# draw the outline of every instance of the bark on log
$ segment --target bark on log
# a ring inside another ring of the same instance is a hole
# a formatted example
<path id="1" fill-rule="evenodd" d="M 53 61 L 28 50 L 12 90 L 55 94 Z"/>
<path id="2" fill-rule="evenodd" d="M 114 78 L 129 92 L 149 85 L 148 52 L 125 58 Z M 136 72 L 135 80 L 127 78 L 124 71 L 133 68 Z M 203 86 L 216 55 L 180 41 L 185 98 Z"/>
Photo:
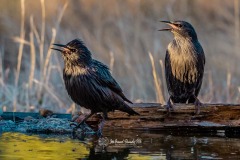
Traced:
<path id="1" fill-rule="evenodd" d="M 204 104 L 199 115 L 195 115 L 195 106 L 191 105 L 176 104 L 174 110 L 168 115 L 164 105 L 158 104 L 149 104 L 143 103 L 141 104 L 135 104 L 132 106 L 134 110 L 138 112 L 141 116 L 129 116 L 126 114 L 118 111 L 112 112 L 108 114 L 109 118 L 106 122 L 104 128 L 106 130 L 122 129 L 161 130 L 167 131 L 196 132 L 223 132 L 221 131 L 240 133 L 240 104 Z"/>

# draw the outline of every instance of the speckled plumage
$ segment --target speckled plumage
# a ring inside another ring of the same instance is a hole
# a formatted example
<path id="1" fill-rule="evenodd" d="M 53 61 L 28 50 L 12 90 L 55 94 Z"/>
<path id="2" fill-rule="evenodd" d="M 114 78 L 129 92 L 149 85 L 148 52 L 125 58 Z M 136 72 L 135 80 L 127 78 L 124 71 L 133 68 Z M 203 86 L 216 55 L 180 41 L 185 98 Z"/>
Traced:
<path id="1" fill-rule="evenodd" d="M 108 67 L 102 63 L 96 60 L 92 59 L 91 53 L 81 40 L 75 39 L 65 45 L 56 45 L 63 47 L 62 53 L 64 61 L 63 77 L 64 79 L 66 89 L 69 95 L 74 102 L 81 106 L 91 110 L 92 114 L 99 112 L 103 112 L 105 116 L 110 111 L 119 110 L 127 113 L 131 115 L 137 115 L 138 113 L 133 110 L 126 102 L 133 103 L 125 97 L 122 90 L 119 85 L 112 76 L 110 72 Z"/>
<path id="2" fill-rule="evenodd" d="M 202 48 L 199 42 L 195 42 L 195 44 L 193 45 L 191 41 L 187 40 L 188 42 L 184 42 L 185 44 L 186 45 L 181 45 L 182 42 L 178 43 L 178 44 L 174 42 L 175 40 L 174 41 L 170 43 L 166 53 L 165 62 L 165 70 L 167 85 L 171 98 L 172 99 L 174 103 L 184 103 L 188 100 L 189 103 L 193 103 L 195 102 L 195 98 L 193 96 L 197 97 L 199 93 L 202 82 L 204 67 L 205 60 L 204 59 L 204 53 Z M 187 48 L 188 49 L 182 49 L 181 47 L 183 46 Z M 189 47 L 194 46 L 194 48 Z"/>
<path id="3" fill-rule="evenodd" d="M 173 28 L 165 29 L 161 30 L 167 30 L 171 31 L 174 35 L 173 41 L 169 43 L 166 53 L 165 62 L 165 71 L 167 87 L 170 95 L 170 100 L 174 103 L 194 103 L 198 101 L 197 97 L 199 93 L 201 86 L 204 72 L 205 58 L 204 52 L 202 47 L 198 40 L 197 35 L 192 25 L 187 22 L 181 21 L 167 22 L 169 21 L 163 21 L 171 26 Z"/>

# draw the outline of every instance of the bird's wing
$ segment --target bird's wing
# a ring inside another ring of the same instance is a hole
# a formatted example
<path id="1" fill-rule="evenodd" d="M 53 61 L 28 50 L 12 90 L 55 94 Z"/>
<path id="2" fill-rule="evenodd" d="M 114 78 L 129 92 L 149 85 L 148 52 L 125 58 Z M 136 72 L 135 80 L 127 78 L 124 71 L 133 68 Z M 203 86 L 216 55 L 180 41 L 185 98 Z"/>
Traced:
<path id="1" fill-rule="evenodd" d="M 122 89 L 121 88 L 114 78 L 112 76 L 110 72 L 108 67 L 102 63 L 98 61 L 94 60 L 93 63 L 93 67 L 92 67 L 95 77 L 96 80 L 98 84 L 102 86 L 107 87 L 116 93 L 126 101 L 130 103 L 132 103 L 131 101 L 127 99 L 123 93 Z"/>
<path id="2" fill-rule="evenodd" d="M 171 73 L 172 71 L 170 57 L 168 50 L 166 50 L 165 63 L 165 74 L 167 87 L 170 95 L 171 95 L 171 91 L 172 91 L 171 87 L 172 79 L 170 76 L 173 75 Z"/>
<path id="3" fill-rule="evenodd" d="M 195 92 L 195 95 L 198 95 L 199 92 L 201 87 L 204 73 L 205 59 L 204 51 L 203 51 L 202 47 L 199 47 L 198 54 L 199 52 L 198 57 L 199 55 L 197 63 L 198 74 L 197 81 L 196 85 L 197 84 Z"/>

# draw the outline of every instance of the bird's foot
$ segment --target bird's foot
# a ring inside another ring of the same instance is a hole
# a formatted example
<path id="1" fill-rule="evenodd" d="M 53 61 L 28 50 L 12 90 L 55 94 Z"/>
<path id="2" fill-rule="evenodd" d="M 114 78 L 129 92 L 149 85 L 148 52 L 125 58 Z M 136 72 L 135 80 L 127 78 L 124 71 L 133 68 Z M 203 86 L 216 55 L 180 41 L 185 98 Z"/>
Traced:
<path id="1" fill-rule="evenodd" d="M 95 134 L 95 133 L 94 129 L 83 121 L 82 123 L 78 124 L 73 124 L 73 126 L 75 126 L 72 131 L 72 133 L 73 137 L 77 135 L 88 135 Z"/>
<path id="2" fill-rule="evenodd" d="M 100 138 L 102 135 L 103 127 L 105 123 L 104 119 L 101 123 L 100 121 L 100 124 L 98 126 L 98 131 L 96 133 Z"/>
<path id="3" fill-rule="evenodd" d="M 78 129 L 79 128 L 83 128 L 80 126 L 84 126 L 82 125 L 86 122 L 82 121 L 78 124 L 77 124 L 73 122 L 70 123 L 70 127 L 73 127 L 74 126 L 73 130 L 73 134 L 75 134 Z"/>
<path id="4" fill-rule="evenodd" d="M 70 127 L 74 127 L 72 131 L 72 137 L 75 138 L 76 138 L 77 129 L 78 129 L 80 125 L 75 122 L 71 122 L 70 125 Z"/>
<path id="5" fill-rule="evenodd" d="M 70 124 L 70 127 L 76 126 L 75 127 L 79 124 L 76 124 L 76 122 L 70 122 L 69 126 Z"/>
<path id="6" fill-rule="evenodd" d="M 196 115 L 200 114 L 200 107 L 204 106 L 203 105 L 203 102 L 202 104 L 198 98 L 194 98 L 196 99 L 194 103 L 195 107 L 195 113 Z"/>
<path id="7" fill-rule="evenodd" d="M 103 115 L 99 115 L 100 117 L 99 116 L 100 120 L 98 126 L 98 131 L 96 132 L 99 137 L 103 136 L 102 135 L 102 131 L 105 124 L 105 120 L 109 118 L 105 115 L 101 116 Z"/>
<path id="8" fill-rule="evenodd" d="M 84 118 L 80 116 L 75 119 L 74 121 L 77 122 L 81 120 L 81 122 L 77 124 L 75 123 L 70 123 L 71 128 L 73 126 L 75 126 L 73 129 L 73 131 L 75 131 L 79 128 L 81 128 L 88 127 L 88 126 L 85 122 L 87 119 L 91 117 L 94 113 L 91 113 L 85 117 Z"/>
<path id="9" fill-rule="evenodd" d="M 171 100 L 170 97 L 169 99 L 166 106 L 167 113 L 170 115 L 171 111 L 174 111 L 174 104 Z"/>
<path id="10" fill-rule="evenodd" d="M 84 123 L 85 117 L 82 113 L 79 115 L 80 114 L 73 116 L 72 121 L 70 124 L 70 127 L 73 127 L 74 125 L 74 128 L 78 128 Z"/>
<path id="11" fill-rule="evenodd" d="M 81 124 L 74 124 L 75 127 L 74 127 L 72 131 L 72 135 L 73 139 L 77 139 L 75 138 L 83 140 L 85 137 L 91 135 L 96 134 L 96 133 L 93 128 L 92 128 L 87 124 L 84 122 Z"/>

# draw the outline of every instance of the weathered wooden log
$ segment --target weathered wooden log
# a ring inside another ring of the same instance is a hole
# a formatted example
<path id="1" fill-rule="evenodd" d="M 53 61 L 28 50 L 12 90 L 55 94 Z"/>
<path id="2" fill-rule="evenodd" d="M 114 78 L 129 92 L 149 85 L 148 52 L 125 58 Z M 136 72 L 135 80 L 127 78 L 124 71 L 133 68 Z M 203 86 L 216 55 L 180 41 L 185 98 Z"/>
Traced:
<path id="1" fill-rule="evenodd" d="M 150 130 L 174 131 L 199 132 L 220 132 L 224 131 L 229 132 L 235 132 L 240 133 L 240 104 L 206 104 L 202 107 L 199 115 L 195 115 L 195 106 L 191 105 L 176 104 L 174 110 L 168 115 L 164 105 L 158 104 L 153 104 L 151 105 L 142 103 L 144 104 L 134 104 L 133 106 L 135 111 L 137 111 L 141 116 L 129 116 L 124 113 L 116 111 L 108 114 L 109 118 L 106 122 L 104 128 L 105 130 L 124 129 Z"/>

